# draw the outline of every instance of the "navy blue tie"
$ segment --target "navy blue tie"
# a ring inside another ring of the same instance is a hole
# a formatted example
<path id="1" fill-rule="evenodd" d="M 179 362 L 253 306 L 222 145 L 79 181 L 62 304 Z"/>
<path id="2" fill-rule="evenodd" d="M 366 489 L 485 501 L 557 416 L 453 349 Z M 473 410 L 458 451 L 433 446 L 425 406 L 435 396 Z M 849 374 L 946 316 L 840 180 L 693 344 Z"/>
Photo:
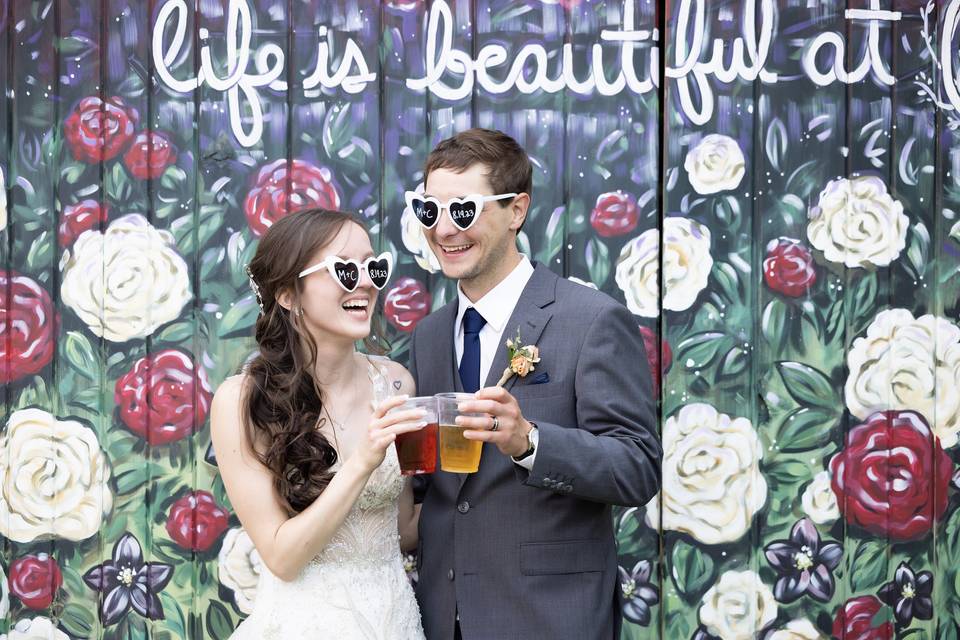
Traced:
<path id="1" fill-rule="evenodd" d="M 487 322 L 473 307 L 466 309 L 463 319 L 463 352 L 459 366 L 459 374 L 464 391 L 470 393 L 478 391 L 480 387 L 480 340 L 479 333 Z"/>

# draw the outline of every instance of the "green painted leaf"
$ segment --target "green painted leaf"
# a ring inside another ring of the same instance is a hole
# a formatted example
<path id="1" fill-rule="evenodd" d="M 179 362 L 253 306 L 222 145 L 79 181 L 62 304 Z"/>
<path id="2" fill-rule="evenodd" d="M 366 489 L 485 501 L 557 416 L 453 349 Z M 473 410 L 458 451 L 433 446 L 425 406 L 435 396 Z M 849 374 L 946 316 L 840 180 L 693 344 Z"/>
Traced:
<path id="1" fill-rule="evenodd" d="M 910 228 L 908 246 L 906 252 L 906 259 L 904 264 L 908 267 L 908 270 L 914 278 L 919 280 L 924 274 L 929 264 L 929 249 L 931 240 L 929 232 L 923 222 L 918 222 Z"/>
<path id="2" fill-rule="evenodd" d="M 830 411 L 835 411 L 838 407 L 842 406 L 838 391 L 826 375 L 811 366 L 798 362 L 783 361 L 776 364 L 778 370 L 789 393 L 801 406 L 821 408 Z"/>
<path id="3" fill-rule="evenodd" d="M 720 350 L 727 342 L 727 334 L 714 331 L 704 331 L 692 335 L 680 342 L 677 346 L 675 360 L 688 370 L 700 369 L 710 365 L 716 358 Z"/>
<path id="4" fill-rule="evenodd" d="M 100 367 L 100 359 L 95 352 L 89 339 L 82 333 L 75 331 L 68 331 L 61 344 L 62 352 L 66 359 L 77 373 L 91 380 L 95 380 L 99 373 Z"/>
<path id="5" fill-rule="evenodd" d="M 194 323 L 186 321 L 176 322 L 167 326 L 155 336 L 155 340 L 159 342 L 163 342 L 180 343 L 185 340 L 190 339 L 194 336 Z"/>
<path id="6" fill-rule="evenodd" d="M 696 613 L 680 609 L 674 609 L 666 616 L 665 631 L 663 638 L 668 639 L 686 640 L 690 638 L 694 631 L 694 622 L 696 619 Z"/>
<path id="7" fill-rule="evenodd" d="M 185 171 L 176 165 L 170 165 L 164 172 L 160 178 L 160 189 L 176 190 L 184 192 L 189 187 L 191 191 L 193 186 L 187 184 L 187 175 Z"/>
<path id="8" fill-rule="evenodd" d="M 601 287 L 608 277 L 610 269 L 609 251 L 606 245 L 595 238 L 591 238 L 589 242 L 585 253 L 587 261 L 591 281 L 599 287 Z"/>
<path id="9" fill-rule="evenodd" d="M 77 161 L 65 161 L 61 167 L 61 178 L 69 185 L 77 184 L 84 173 L 88 165 Z"/>
<path id="10" fill-rule="evenodd" d="M 960 640 L 960 634 L 958 634 L 957 624 L 956 621 L 943 617 L 939 617 L 936 635 L 936 640 Z"/>
<path id="11" fill-rule="evenodd" d="M 719 286 L 719 290 L 727 300 L 734 305 L 739 305 L 742 301 L 742 297 L 740 277 L 738 271 L 731 264 L 724 262 L 715 262 L 712 272 L 712 277 Z"/>
<path id="12" fill-rule="evenodd" d="M 945 548 L 952 550 L 960 550 L 960 508 L 955 508 L 946 522 L 944 531 L 946 535 L 945 541 L 946 543 Z"/>
<path id="13" fill-rule="evenodd" d="M 205 250 L 201 258 L 200 275 L 201 281 L 207 280 L 211 275 L 224 260 L 226 253 L 226 248 L 213 246 Z"/>
<path id="14" fill-rule="evenodd" d="M 116 162 L 104 178 L 104 184 L 107 195 L 110 199 L 116 202 L 124 202 L 129 198 L 133 191 L 133 186 L 130 178 L 124 169 L 124 165 L 120 162 Z"/>
<path id="15" fill-rule="evenodd" d="M 765 147 L 766 154 L 772 167 L 777 171 L 781 171 L 781 160 L 786 156 L 788 145 L 788 136 L 786 128 L 783 122 L 775 116 L 770 122 L 767 128 L 766 134 Z"/>
<path id="16" fill-rule="evenodd" d="M 223 604 L 218 601 L 212 601 L 206 613 L 206 627 L 210 637 L 214 640 L 227 640 L 232 633 L 234 625 L 229 612 Z"/>
<path id="17" fill-rule="evenodd" d="M 741 226 L 741 210 L 739 202 L 732 196 L 728 196 L 719 197 L 714 200 L 714 215 L 722 227 L 727 228 L 737 228 Z"/>
<path id="18" fill-rule="evenodd" d="M 172 594 L 166 591 L 162 591 L 159 595 L 164 611 L 164 626 L 175 634 L 181 638 L 186 638 L 186 629 L 187 623 L 182 609 L 179 603 Z"/>
<path id="19" fill-rule="evenodd" d="M 793 411 L 785 417 L 780 426 L 775 443 L 782 452 L 805 452 L 821 447 L 830 440 L 832 430 L 840 416 L 836 410 L 831 411 L 815 408 L 802 407 Z"/>
<path id="20" fill-rule="evenodd" d="M 49 270 L 50 266 L 53 262 L 54 252 L 54 236 L 47 231 L 43 231 L 35 237 L 30 246 L 26 260 L 28 270 L 32 272 L 43 271 Z"/>
<path id="21" fill-rule="evenodd" d="M 714 559 L 700 550 L 700 549 L 679 539 L 674 545 L 671 555 L 671 575 L 678 590 L 692 600 L 698 597 L 713 580 L 715 569 Z"/>
<path id="22" fill-rule="evenodd" d="M 253 325 L 260 311 L 252 293 L 248 293 L 242 297 L 231 307 L 224 314 L 217 331 L 218 336 L 221 338 L 227 337 L 236 332 L 248 333 Z"/>
<path id="23" fill-rule="evenodd" d="M 879 288 L 877 273 L 867 273 L 851 285 L 851 296 L 852 302 L 848 309 L 848 319 L 855 333 L 860 333 L 872 319 L 875 314 L 875 310 Z"/>
<path id="24" fill-rule="evenodd" d="M 842 299 L 832 302 L 828 309 L 826 321 L 825 336 L 828 341 L 833 341 L 839 335 L 844 325 L 844 321 L 843 304 Z"/>
<path id="25" fill-rule="evenodd" d="M 722 380 L 725 379 L 735 378 L 747 370 L 750 362 L 750 357 L 748 353 L 736 345 L 726 354 L 721 363 L 718 370 L 718 379 Z"/>
<path id="26" fill-rule="evenodd" d="M 546 243 L 541 244 L 541 248 L 536 257 L 538 261 L 547 264 L 563 250 L 565 234 L 564 229 L 564 219 L 565 211 L 564 207 L 557 207 L 553 211 L 548 219 L 546 229 Z"/>
<path id="27" fill-rule="evenodd" d="M 764 309 L 761 320 L 761 330 L 764 337 L 771 346 L 778 347 L 782 345 L 784 332 L 787 327 L 788 315 L 789 310 L 786 303 L 777 297 L 769 301 Z"/>
<path id="28" fill-rule="evenodd" d="M 62 56 L 81 57 L 92 52 L 97 46 L 95 42 L 84 36 L 70 36 L 59 39 L 59 51 Z"/>
<path id="29" fill-rule="evenodd" d="M 92 632 L 96 621 L 93 612 L 87 607 L 72 602 L 65 605 L 60 616 L 60 626 L 69 633 L 72 637 L 85 638 L 89 637 Z"/>
<path id="30" fill-rule="evenodd" d="M 802 461 L 788 460 L 779 461 L 764 469 L 766 476 L 771 480 L 782 485 L 793 485 L 802 483 L 808 481 L 812 478 L 814 471 L 810 464 Z"/>
<path id="31" fill-rule="evenodd" d="M 873 540 L 866 540 L 859 543 L 853 557 L 850 572 L 850 580 L 853 591 L 858 592 L 872 591 L 878 588 L 885 582 L 888 568 L 888 561 L 884 542 Z"/>

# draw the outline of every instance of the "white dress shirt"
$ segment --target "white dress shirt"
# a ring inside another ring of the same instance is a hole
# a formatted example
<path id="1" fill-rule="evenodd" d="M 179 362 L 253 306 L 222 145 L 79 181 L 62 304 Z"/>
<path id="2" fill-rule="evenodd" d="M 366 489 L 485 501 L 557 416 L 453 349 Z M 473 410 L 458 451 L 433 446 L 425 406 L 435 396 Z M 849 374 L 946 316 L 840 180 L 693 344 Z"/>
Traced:
<path id="1" fill-rule="evenodd" d="M 459 306 L 454 327 L 454 339 L 456 360 L 458 365 L 462 357 L 464 336 L 462 320 L 467 309 L 473 307 L 487 321 L 479 333 L 480 347 L 480 381 L 483 388 L 498 349 L 505 349 L 505 337 L 515 338 L 516 327 L 508 328 L 506 325 L 516 306 L 527 283 L 534 272 L 534 268 L 527 256 L 522 256 L 520 263 L 497 285 L 475 303 L 470 301 L 458 286 L 458 296 Z M 515 463 L 529 470 L 533 467 L 536 451 L 531 455 Z"/>

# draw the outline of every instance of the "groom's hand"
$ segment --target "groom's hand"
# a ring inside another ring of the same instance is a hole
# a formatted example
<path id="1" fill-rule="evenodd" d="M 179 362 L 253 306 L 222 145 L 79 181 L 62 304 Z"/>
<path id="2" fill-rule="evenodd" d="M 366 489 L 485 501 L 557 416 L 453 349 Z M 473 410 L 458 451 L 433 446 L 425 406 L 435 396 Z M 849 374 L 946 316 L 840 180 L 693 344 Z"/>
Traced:
<path id="1" fill-rule="evenodd" d="M 525 453 L 528 448 L 527 435 L 532 426 L 523 416 L 515 398 L 503 388 L 494 386 L 481 389 L 475 394 L 476 400 L 460 402 L 459 408 L 462 413 L 482 413 L 488 415 L 480 416 L 458 416 L 456 423 L 467 428 L 463 434 L 465 439 L 494 443 L 503 454 L 516 457 Z M 496 421 L 497 430 L 492 430 Z"/>

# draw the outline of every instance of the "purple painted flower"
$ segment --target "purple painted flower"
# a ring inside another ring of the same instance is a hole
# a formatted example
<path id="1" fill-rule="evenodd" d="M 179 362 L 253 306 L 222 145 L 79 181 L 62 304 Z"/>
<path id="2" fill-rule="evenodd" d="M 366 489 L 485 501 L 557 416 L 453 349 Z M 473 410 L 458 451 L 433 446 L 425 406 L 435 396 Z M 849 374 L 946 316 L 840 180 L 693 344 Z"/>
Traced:
<path id="1" fill-rule="evenodd" d="M 903 626 L 908 626 L 912 621 L 914 617 L 924 620 L 931 620 L 933 611 L 932 595 L 933 581 L 933 574 L 929 571 L 923 571 L 916 575 L 906 562 L 901 562 L 896 571 L 894 580 L 882 586 L 877 595 L 881 601 L 894 608 L 896 621 Z"/>
<path id="2" fill-rule="evenodd" d="M 144 563 L 141 545 L 131 533 L 125 533 L 114 546 L 112 559 L 91 569 L 82 578 L 90 588 L 103 593 L 100 608 L 100 616 L 102 623 L 106 626 L 119 622 L 126 614 L 131 607 L 142 616 L 151 619 L 163 619 L 164 615 L 162 605 L 157 594 L 169 581 L 172 575 L 172 565 L 153 562 Z"/>
<path id="3" fill-rule="evenodd" d="M 774 586 L 774 597 L 779 601 L 785 603 L 793 602 L 806 593 L 818 601 L 827 602 L 832 598 L 835 586 L 832 572 L 839 564 L 843 554 L 842 546 L 835 542 L 822 543 L 819 533 L 811 520 L 804 518 L 796 523 L 792 528 L 789 540 L 777 541 L 766 546 L 764 550 L 767 560 L 780 576 Z"/>
<path id="4" fill-rule="evenodd" d="M 645 559 L 637 563 L 631 573 L 619 566 L 620 584 L 624 600 L 623 609 L 623 616 L 628 620 L 642 626 L 648 626 L 651 620 L 651 608 L 659 602 L 659 590 L 651 581 L 651 563 Z"/>

